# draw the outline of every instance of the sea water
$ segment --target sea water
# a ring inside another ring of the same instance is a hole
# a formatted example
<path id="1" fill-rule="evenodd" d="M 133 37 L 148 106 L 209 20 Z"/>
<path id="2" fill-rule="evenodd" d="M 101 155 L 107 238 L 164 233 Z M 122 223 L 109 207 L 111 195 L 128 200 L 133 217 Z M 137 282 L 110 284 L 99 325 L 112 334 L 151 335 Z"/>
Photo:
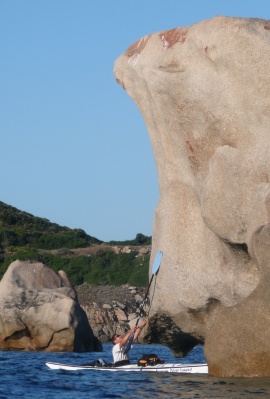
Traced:
<path id="1" fill-rule="evenodd" d="M 45 365 L 45 361 L 75 364 L 84 364 L 100 358 L 107 362 L 112 361 L 111 352 L 112 344 L 104 344 L 104 352 L 79 354 L 73 353 L 54 353 L 34 352 L 0 351 L 0 399 L 25 398 L 51 399 L 122 398 L 152 399 L 157 398 L 207 399 L 214 398 L 237 399 L 270 399 L 270 379 L 215 378 L 205 375 L 144 372 L 117 372 L 84 370 L 80 371 L 71 371 L 51 370 Z M 196 347 L 185 359 L 176 359 L 168 348 L 160 345 L 135 345 L 130 353 L 132 361 L 136 361 L 144 353 L 154 353 L 167 362 L 200 363 L 205 361 L 202 347 Z"/>

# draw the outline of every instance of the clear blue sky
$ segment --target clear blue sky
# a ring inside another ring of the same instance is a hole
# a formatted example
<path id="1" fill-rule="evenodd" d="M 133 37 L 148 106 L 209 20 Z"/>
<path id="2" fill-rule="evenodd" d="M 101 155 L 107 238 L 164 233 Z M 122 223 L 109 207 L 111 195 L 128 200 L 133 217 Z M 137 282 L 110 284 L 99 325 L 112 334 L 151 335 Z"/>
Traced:
<path id="1" fill-rule="evenodd" d="M 82 228 L 89 234 L 105 241 L 132 239 L 138 232 L 151 236 L 154 212 L 159 197 L 158 184 L 154 158 L 146 127 L 140 113 L 125 91 L 117 84 L 113 75 L 114 62 L 133 42 L 147 34 L 177 27 L 190 25 L 216 15 L 248 17 L 270 18 L 270 0 L 91 0 L 0 0 L 0 135 L 1 201 L 34 215 L 71 228 Z"/>

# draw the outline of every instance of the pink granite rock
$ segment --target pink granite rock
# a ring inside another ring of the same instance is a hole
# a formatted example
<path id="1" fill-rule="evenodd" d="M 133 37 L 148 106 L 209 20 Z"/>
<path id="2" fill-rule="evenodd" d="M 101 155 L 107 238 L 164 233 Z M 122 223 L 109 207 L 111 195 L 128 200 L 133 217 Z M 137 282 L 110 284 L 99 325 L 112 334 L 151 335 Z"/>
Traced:
<path id="1" fill-rule="evenodd" d="M 157 250 L 162 250 L 164 255 L 156 283 L 152 288 L 153 300 L 150 319 L 149 340 L 155 340 L 167 345 L 177 354 L 184 355 L 196 344 L 206 342 L 206 354 L 210 372 L 214 375 L 270 375 L 270 367 L 257 371 L 258 361 L 270 357 L 270 348 L 264 344 L 270 341 L 269 302 L 261 284 L 270 284 L 268 273 L 270 253 L 268 244 L 269 236 L 256 233 L 269 226 L 270 160 L 270 21 L 256 19 L 244 19 L 219 16 L 190 26 L 144 36 L 116 60 L 114 72 L 117 80 L 136 103 L 143 116 L 148 129 L 157 165 L 160 193 L 160 200 L 155 212 L 153 231 L 152 262 Z M 223 353 L 229 353 L 233 346 L 235 356 L 234 366 L 231 370 L 232 355 L 222 368 Z M 258 333 L 259 320 L 263 320 L 264 330 Z M 256 256 L 252 249 L 256 235 Z M 223 335 L 223 331 L 230 331 L 229 335 Z M 257 322 L 253 323 L 255 315 Z"/>

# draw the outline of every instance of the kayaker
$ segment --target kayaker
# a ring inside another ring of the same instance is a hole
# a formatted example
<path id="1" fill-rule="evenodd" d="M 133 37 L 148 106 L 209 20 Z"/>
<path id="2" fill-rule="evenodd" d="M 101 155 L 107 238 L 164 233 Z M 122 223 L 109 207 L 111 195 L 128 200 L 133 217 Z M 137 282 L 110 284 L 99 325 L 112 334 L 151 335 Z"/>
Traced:
<path id="1" fill-rule="evenodd" d="M 118 366 L 123 365 L 130 364 L 129 358 L 129 354 L 128 353 L 124 354 L 125 349 L 125 345 L 126 345 L 132 333 L 134 333 L 134 337 L 133 342 L 137 339 L 139 334 L 140 334 L 142 328 L 146 325 L 147 321 L 144 319 L 139 326 L 135 326 L 132 328 L 123 336 L 117 334 L 113 334 L 112 341 L 114 345 L 112 351 L 114 365 Z"/>

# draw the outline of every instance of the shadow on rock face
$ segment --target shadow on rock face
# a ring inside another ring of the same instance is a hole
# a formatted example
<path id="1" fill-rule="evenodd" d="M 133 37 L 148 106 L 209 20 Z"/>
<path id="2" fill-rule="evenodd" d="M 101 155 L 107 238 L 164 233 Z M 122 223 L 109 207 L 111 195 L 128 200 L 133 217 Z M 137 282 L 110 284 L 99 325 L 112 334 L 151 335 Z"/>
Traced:
<path id="1" fill-rule="evenodd" d="M 240 303 L 234 306 L 228 308 L 222 309 L 215 319 L 211 328 L 206 336 L 205 345 L 205 353 L 211 375 L 227 377 L 235 376 L 254 377 L 270 376 L 270 293 L 269 289 L 270 283 L 270 263 L 269 259 L 270 251 L 270 225 L 265 226 L 260 226 L 254 234 L 251 240 L 250 251 L 254 259 L 256 259 L 260 268 L 260 282 L 254 291 L 245 299 Z"/>
<path id="2" fill-rule="evenodd" d="M 176 357 L 183 357 L 187 355 L 196 345 L 200 345 L 204 342 L 202 338 L 197 338 L 188 333 L 183 332 L 172 320 L 169 316 L 162 315 L 164 316 L 158 316 L 152 317 L 149 326 L 148 331 L 144 337 L 145 341 L 150 343 L 161 344 L 170 348 Z"/>

